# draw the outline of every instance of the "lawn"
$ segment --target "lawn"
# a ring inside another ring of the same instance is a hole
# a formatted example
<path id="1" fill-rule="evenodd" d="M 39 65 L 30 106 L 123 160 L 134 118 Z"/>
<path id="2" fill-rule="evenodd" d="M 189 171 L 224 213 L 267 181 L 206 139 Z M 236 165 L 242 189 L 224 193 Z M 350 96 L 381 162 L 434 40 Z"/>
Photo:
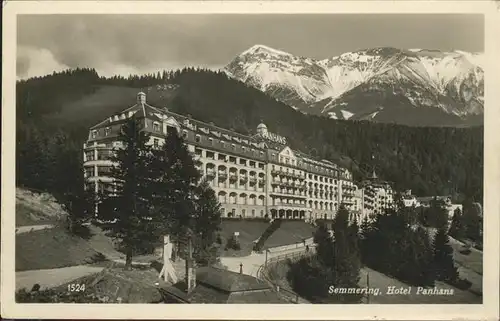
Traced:
<path id="1" fill-rule="evenodd" d="M 269 225 L 269 223 L 264 221 L 250 220 L 236 220 L 224 220 L 222 221 L 220 234 L 222 238 L 223 244 L 224 246 L 227 241 L 235 232 L 239 232 L 238 238 L 240 243 L 241 251 L 227 250 L 222 253 L 222 256 L 244 256 L 249 255 L 252 251 L 254 242 L 259 238 Z"/>
<path id="2" fill-rule="evenodd" d="M 265 243 L 264 248 L 269 248 L 292 244 L 300 243 L 307 239 L 312 238 L 315 230 L 315 227 L 303 221 L 289 221 L 283 220 L 279 228 L 269 237 Z"/>
<path id="3" fill-rule="evenodd" d="M 25 204 L 17 202 L 16 205 L 15 216 L 16 214 L 15 223 L 16 227 L 25 226 L 37 225 L 52 224 L 56 224 L 60 222 L 62 218 L 55 216 L 48 216 L 43 212 L 41 210 L 32 208 Z"/>
<path id="4" fill-rule="evenodd" d="M 16 271 L 57 268 L 92 263 L 104 260 L 104 256 L 92 248 L 87 241 L 79 237 L 68 234 L 64 228 L 60 227 L 56 227 L 51 229 L 41 230 L 16 235 Z"/>
<path id="5" fill-rule="evenodd" d="M 44 224 L 53 224 L 61 221 L 67 214 L 63 209 L 50 194 L 34 192 L 20 188 L 16 188 L 16 201 L 15 226 L 24 226 Z"/>

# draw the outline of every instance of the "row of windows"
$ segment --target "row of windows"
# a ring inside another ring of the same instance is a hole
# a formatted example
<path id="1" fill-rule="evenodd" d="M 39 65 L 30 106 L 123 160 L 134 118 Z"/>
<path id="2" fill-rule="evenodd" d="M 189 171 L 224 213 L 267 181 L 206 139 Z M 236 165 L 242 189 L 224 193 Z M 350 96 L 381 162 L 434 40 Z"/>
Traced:
<path id="1" fill-rule="evenodd" d="M 264 210 L 260 210 L 260 212 L 257 212 L 255 209 L 251 209 L 249 214 L 250 214 L 251 217 L 256 217 L 257 213 L 259 213 L 262 218 L 264 217 Z M 237 213 L 235 208 L 233 208 L 227 213 L 227 217 L 237 217 L 238 214 Z M 247 212 L 246 209 L 241 209 L 239 216 L 242 217 L 246 217 Z M 226 216 L 226 210 L 225 208 L 221 208 L 221 212 L 222 216 Z"/>
<path id="2" fill-rule="evenodd" d="M 257 150 L 257 147 L 253 148 L 248 146 L 245 146 L 225 141 L 226 140 L 214 140 L 214 138 L 210 137 L 208 137 L 208 145 L 211 146 L 215 146 L 215 142 L 219 143 L 221 148 L 224 149 L 228 148 L 234 151 L 237 151 L 237 147 L 238 147 L 242 150 L 241 151 L 245 153 L 248 152 L 252 153 L 252 155 L 257 156 L 264 157 L 264 151 L 260 150 Z M 202 139 L 201 135 L 197 134 L 196 134 L 194 139 L 195 143 L 201 144 L 203 142 Z M 186 141 L 188 138 L 188 134 L 187 130 L 183 130 L 182 135 L 182 136 Z M 241 142 L 240 138 L 238 140 Z"/>
<path id="3" fill-rule="evenodd" d="M 246 158 L 239 158 L 234 156 L 230 156 L 222 153 L 217 153 L 210 151 L 204 151 L 199 148 L 195 148 L 195 155 L 212 160 L 217 160 L 234 164 L 237 164 L 254 168 L 264 169 L 266 167 L 263 163 L 245 159 Z"/>

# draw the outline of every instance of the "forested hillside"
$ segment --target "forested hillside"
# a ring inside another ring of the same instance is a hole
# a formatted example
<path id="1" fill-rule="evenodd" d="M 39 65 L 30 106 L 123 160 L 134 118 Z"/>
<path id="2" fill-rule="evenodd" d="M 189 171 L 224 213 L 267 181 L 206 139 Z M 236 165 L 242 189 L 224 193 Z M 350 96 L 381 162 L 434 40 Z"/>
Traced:
<path id="1" fill-rule="evenodd" d="M 174 72 L 163 72 L 156 75 L 136 76 L 127 78 L 115 77 L 110 79 L 102 78 L 93 69 L 79 69 L 17 83 L 17 176 L 19 185 L 56 192 L 68 191 L 68 184 L 77 186 L 81 181 L 81 147 L 87 136 L 89 127 L 115 112 L 125 109 L 135 103 L 135 94 L 140 90 L 146 91 L 149 104 L 183 114 L 190 114 L 195 118 L 244 133 L 252 133 L 259 122 L 263 120 L 271 131 L 287 137 L 290 145 L 294 148 L 341 163 L 353 170 L 358 180 L 375 167 L 379 176 L 394 182 L 398 189 L 411 188 L 416 195 L 432 195 L 456 192 L 482 202 L 483 178 L 483 127 L 468 128 L 414 127 L 366 122 L 332 120 L 317 116 L 305 115 L 242 83 L 228 78 L 225 74 L 202 70 L 186 69 Z M 175 86 L 162 86 L 171 83 Z"/>

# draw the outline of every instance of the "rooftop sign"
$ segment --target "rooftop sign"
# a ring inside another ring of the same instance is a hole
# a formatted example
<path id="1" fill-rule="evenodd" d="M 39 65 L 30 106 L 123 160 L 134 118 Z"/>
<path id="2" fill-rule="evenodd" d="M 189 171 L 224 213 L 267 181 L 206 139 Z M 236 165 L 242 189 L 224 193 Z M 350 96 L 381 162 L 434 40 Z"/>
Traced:
<path id="1" fill-rule="evenodd" d="M 267 133 L 263 133 L 262 136 L 265 139 L 278 143 L 286 145 L 286 138 L 273 133 L 265 132 Z"/>

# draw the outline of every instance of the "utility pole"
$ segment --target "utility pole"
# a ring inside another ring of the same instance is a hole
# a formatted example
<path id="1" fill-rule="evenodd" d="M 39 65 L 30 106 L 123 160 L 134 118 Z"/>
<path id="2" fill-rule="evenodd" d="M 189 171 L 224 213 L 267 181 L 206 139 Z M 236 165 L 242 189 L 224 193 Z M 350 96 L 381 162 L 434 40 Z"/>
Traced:
<path id="1" fill-rule="evenodd" d="M 367 304 L 370 304 L 370 297 L 369 288 L 370 290 L 369 281 L 369 272 L 367 272 Z"/>

